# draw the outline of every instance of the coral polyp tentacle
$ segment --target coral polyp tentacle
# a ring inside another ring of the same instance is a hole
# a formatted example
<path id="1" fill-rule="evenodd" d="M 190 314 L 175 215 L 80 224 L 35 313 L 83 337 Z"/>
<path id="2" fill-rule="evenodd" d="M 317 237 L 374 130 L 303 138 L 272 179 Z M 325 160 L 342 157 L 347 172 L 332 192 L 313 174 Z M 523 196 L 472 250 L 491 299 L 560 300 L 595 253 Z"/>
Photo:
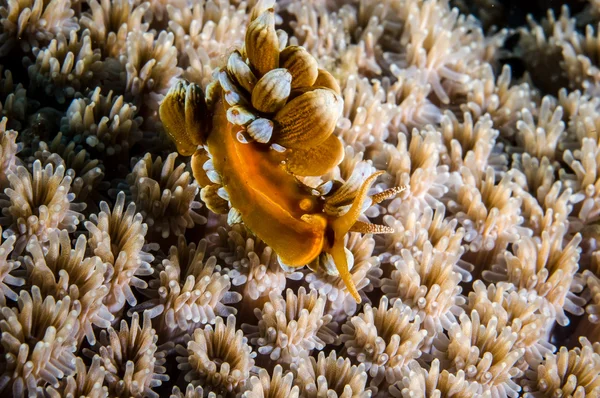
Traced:
<path id="1" fill-rule="evenodd" d="M 371 166 L 363 161 L 346 182 L 323 181 L 330 186 L 327 197 L 319 190 L 304 184 L 302 178 L 323 178 L 342 162 L 345 152 L 341 141 L 333 132 L 345 108 L 338 84 L 332 75 L 319 67 L 308 51 L 298 46 L 289 46 L 281 49 L 274 25 L 273 8 L 261 6 L 255 10 L 246 34 L 245 48 L 231 53 L 225 68 L 214 72 L 215 80 L 206 87 L 206 97 L 195 84 L 179 82 L 169 92 L 161 105 L 160 114 L 167 132 L 183 155 L 192 155 L 191 164 L 194 176 L 202 188 L 201 197 L 209 209 L 218 214 L 227 214 L 229 224 L 242 223 L 274 250 L 283 266 L 298 267 L 321 261 L 319 256 L 329 254 L 336 266 L 327 268 L 327 272 L 339 276 L 352 296 L 360 303 L 361 297 L 353 280 L 345 246 L 345 237 L 351 231 L 365 233 L 393 233 L 390 227 L 358 221 L 367 205 L 378 203 L 399 193 L 401 189 L 393 187 L 370 197 L 368 192 L 375 179 L 384 172 L 371 173 Z"/>

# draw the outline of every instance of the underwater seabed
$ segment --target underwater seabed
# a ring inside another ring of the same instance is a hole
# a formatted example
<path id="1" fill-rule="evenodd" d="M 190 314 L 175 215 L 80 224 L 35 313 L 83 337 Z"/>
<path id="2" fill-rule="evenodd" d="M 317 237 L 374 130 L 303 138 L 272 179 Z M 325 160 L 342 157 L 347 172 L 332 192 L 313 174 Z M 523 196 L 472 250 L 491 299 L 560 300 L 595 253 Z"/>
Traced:
<path id="1" fill-rule="evenodd" d="M 464 397 L 599 397 L 600 385 L 600 1 L 371 0 L 0 0 L 0 385 L 0 395 L 10 397 L 241 397 L 245 398 Z"/>

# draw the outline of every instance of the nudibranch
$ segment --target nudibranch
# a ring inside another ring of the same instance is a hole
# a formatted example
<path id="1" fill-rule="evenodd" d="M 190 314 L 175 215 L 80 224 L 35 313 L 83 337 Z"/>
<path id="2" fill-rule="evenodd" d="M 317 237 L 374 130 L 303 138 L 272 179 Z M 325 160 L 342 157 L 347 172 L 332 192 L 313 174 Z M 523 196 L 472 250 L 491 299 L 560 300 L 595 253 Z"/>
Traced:
<path id="1" fill-rule="evenodd" d="M 397 194 L 401 189 L 394 188 L 368 197 L 368 191 L 380 172 L 366 176 L 358 187 L 331 181 L 316 188 L 302 184 L 302 177 L 322 176 L 333 170 L 344 158 L 343 144 L 333 133 L 343 109 L 343 101 L 338 83 L 332 75 L 318 67 L 317 61 L 301 46 L 286 46 L 286 35 L 275 29 L 275 19 L 272 0 L 262 0 L 252 10 L 243 48 L 230 54 L 226 66 L 215 72 L 213 81 L 203 90 L 197 85 L 180 80 L 170 90 L 161 104 L 159 113 L 166 131 L 182 155 L 190 156 L 193 175 L 202 188 L 201 197 L 211 211 L 220 214 L 228 214 L 228 223 L 242 223 L 276 252 L 281 264 L 288 267 L 318 267 L 322 255 L 331 255 L 339 274 L 352 296 L 360 303 L 361 299 L 349 272 L 344 241 L 348 232 L 375 233 L 393 232 L 387 227 L 358 220 L 365 208 Z M 330 211 L 335 202 L 338 211 Z"/>

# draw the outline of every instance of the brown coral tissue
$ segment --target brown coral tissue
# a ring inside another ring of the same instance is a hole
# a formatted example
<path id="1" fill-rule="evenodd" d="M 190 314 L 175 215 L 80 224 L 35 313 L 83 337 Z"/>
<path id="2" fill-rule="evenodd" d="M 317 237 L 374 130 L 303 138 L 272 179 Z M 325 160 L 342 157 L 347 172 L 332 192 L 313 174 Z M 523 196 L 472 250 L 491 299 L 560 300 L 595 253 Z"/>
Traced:
<path id="1" fill-rule="evenodd" d="M 435 0 L 0 0 L 0 397 L 97 398 L 119 397 L 224 398 L 487 398 L 600 397 L 600 0 L 557 1 Z"/>

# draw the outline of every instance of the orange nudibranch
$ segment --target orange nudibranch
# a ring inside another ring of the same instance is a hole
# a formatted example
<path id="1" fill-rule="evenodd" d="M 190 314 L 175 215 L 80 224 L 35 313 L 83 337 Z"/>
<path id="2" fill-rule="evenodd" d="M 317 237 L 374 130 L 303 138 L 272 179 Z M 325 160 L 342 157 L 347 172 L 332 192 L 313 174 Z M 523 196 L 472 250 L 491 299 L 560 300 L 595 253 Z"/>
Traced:
<path id="1" fill-rule="evenodd" d="M 206 113 L 203 123 L 210 126 L 209 130 L 199 128 L 198 119 L 185 114 L 195 107 L 187 101 L 197 101 L 197 89 L 191 90 L 184 84 L 178 84 L 171 91 L 161 106 L 160 115 L 168 134 L 172 137 L 181 153 L 190 154 L 192 145 L 199 145 L 191 160 L 195 179 L 202 185 L 207 181 L 205 171 L 198 160 L 208 153 L 214 169 L 219 177 L 219 183 L 226 192 L 230 206 L 240 213 L 243 224 L 272 248 L 285 266 L 298 267 L 310 264 L 323 253 L 328 253 L 332 256 L 339 274 L 353 297 L 360 303 L 361 299 L 348 268 L 345 250 L 345 237 L 348 232 L 376 233 L 391 232 L 388 227 L 358 221 L 370 186 L 382 172 L 375 173 L 367 177 L 354 197 L 351 207 L 345 214 L 335 217 L 324 212 L 325 198 L 310 193 L 286 167 L 287 151 L 280 152 L 267 145 L 252 141 L 243 143 L 238 137 L 243 128 L 228 121 L 227 112 L 231 106 L 225 101 L 223 88 L 218 87 L 211 92 L 211 110 Z M 372 203 L 377 203 L 398 193 L 399 189 L 391 189 L 370 197 Z M 191 99 L 184 93 L 195 93 Z"/>
<path id="2" fill-rule="evenodd" d="M 359 221 L 365 200 L 377 203 L 398 193 L 398 189 L 391 189 L 368 198 L 368 190 L 381 171 L 366 177 L 359 189 L 353 184 L 332 191 L 329 197 L 302 184 L 298 177 L 325 175 L 342 161 L 344 154 L 342 143 L 333 133 L 337 122 L 343 111 L 343 101 L 338 83 L 327 71 L 318 68 L 317 62 L 307 50 L 298 46 L 285 46 L 274 27 L 274 12 L 268 0 L 257 3 L 247 31 L 244 49 L 230 53 L 226 67 L 215 72 L 215 80 L 206 87 L 206 97 L 199 86 L 180 81 L 171 89 L 158 110 L 166 132 L 176 144 L 179 154 L 193 157 L 191 163 L 194 177 L 202 187 L 201 196 L 209 209 L 220 214 L 229 213 L 228 222 L 241 222 L 274 250 L 283 265 L 295 267 L 318 263 L 319 256 L 324 253 L 331 255 L 341 278 L 352 296 L 360 303 L 361 299 L 350 272 L 346 256 L 345 239 L 348 232 L 375 233 L 392 232 L 390 228 Z M 345 213 L 327 210 L 331 203 L 350 203 L 350 209 Z"/>
<path id="3" fill-rule="evenodd" d="M 212 129 L 207 138 L 206 144 L 215 168 L 221 176 L 221 183 L 227 192 L 231 206 L 239 211 L 244 224 L 274 250 L 285 265 L 293 267 L 303 266 L 313 261 L 323 252 L 329 252 L 333 257 L 340 276 L 344 281 L 349 291 L 357 301 L 361 301 L 349 271 L 344 247 L 344 238 L 360 214 L 355 214 L 352 220 L 344 224 L 340 222 L 344 217 L 333 220 L 323 212 L 323 200 L 302 188 L 296 178 L 285 170 L 282 154 L 269 147 L 252 142 L 242 144 L 236 136 L 240 128 L 228 122 L 226 115 L 228 105 L 223 99 L 222 93 L 217 93 L 214 108 Z M 366 196 L 366 191 L 354 207 L 359 211 Z"/>

